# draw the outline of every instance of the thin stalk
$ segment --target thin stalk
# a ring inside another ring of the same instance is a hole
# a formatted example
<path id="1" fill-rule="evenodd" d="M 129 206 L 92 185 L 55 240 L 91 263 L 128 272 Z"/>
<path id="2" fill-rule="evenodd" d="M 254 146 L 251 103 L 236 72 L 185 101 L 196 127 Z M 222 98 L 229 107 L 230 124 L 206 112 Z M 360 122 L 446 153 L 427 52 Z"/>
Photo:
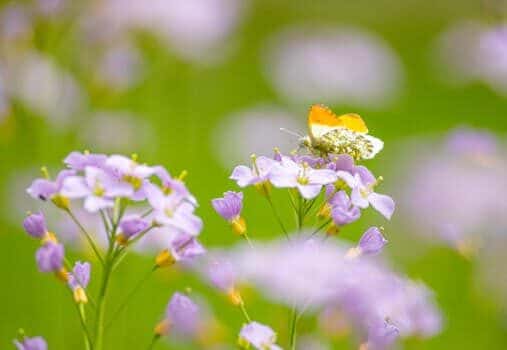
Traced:
<path id="1" fill-rule="evenodd" d="M 147 349 L 148 350 L 152 350 L 160 337 L 160 335 L 154 335 Z"/>
<path id="2" fill-rule="evenodd" d="M 140 289 L 158 267 L 156 265 L 155 267 L 150 269 L 136 285 L 127 296 L 125 300 L 120 305 L 113 314 L 109 322 L 105 325 L 105 330 L 108 330 L 115 320 L 122 312 L 128 304 L 128 303 L 132 298 Z"/>
<path id="3" fill-rule="evenodd" d="M 88 329 L 86 325 L 86 317 L 85 313 L 84 304 L 76 304 L 76 307 L 78 312 L 82 330 L 85 347 L 86 350 L 93 350 L 93 347 L 91 341 L 91 337 L 89 333 Z"/>
<path id="4" fill-rule="evenodd" d="M 290 238 L 281 218 L 269 194 L 266 194 L 266 198 L 268 201 L 275 217 L 279 225 L 287 239 L 290 240 Z"/>
<path id="5" fill-rule="evenodd" d="M 240 308 L 243 314 L 243 315 L 248 323 L 252 322 L 251 321 L 251 319 L 249 315 L 243 302 L 240 303 Z"/>
<path id="6" fill-rule="evenodd" d="M 253 244 L 249 237 L 247 233 L 245 232 L 243 235 L 245 239 L 251 248 L 254 248 Z"/>
<path id="7" fill-rule="evenodd" d="M 314 230 L 310 236 L 311 237 L 315 236 L 317 234 L 330 223 L 331 223 L 332 219 L 328 219 L 315 230 Z"/>
<path id="8" fill-rule="evenodd" d="M 74 222 L 80 229 L 85 236 L 89 244 L 90 245 L 101 264 L 104 266 L 104 260 L 100 253 L 96 243 L 92 236 L 90 235 L 82 225 L 77 218 L 72 212 L 69 208 L 66 211 Z"/>

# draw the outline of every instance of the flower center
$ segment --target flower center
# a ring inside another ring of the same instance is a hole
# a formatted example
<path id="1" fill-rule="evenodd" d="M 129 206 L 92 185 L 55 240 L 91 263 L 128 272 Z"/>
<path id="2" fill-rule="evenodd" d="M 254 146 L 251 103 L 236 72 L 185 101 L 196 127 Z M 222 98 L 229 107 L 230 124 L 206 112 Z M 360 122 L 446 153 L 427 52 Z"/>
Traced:
<path id="1" fill-rule="evenodd" d="M 309 182 L 308 176 L 307 178 L 304 174 L 299 176 L 298 175 L 297 182 L 302 185 L 307 185 Z"/>
<path id="2" fill-rule="evenodd" d="M 133 186 L 134 190 L 138 190 L 142 185 L 142 179 L 138 177 L 128 174 L 127 174 L 123 176 L 123 180 Z"/>
<path id="3" fill-rule="evenodd" d="M 93 194 L 96 196 L 100 197 L 104 196 L 105 192 L 105 188 L 99 183 L 101 182 L 96 182 L 96 183 L 93 189 Z"/>

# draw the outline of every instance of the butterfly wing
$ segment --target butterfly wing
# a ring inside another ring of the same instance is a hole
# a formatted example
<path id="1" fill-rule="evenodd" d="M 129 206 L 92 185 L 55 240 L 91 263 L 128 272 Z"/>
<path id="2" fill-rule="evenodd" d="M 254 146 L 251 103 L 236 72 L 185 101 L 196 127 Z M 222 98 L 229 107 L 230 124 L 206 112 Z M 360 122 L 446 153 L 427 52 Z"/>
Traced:
<path id="1" fill-rule="evenodd" d="M 327 107 L 322 105 L 313 105 L 310 109 L 308 120 L 308 125 L 310 137 L 315 140 L 332 130 L 340 128 L 344 128 L 359 133 L 367 133 L 368 131 L 366 125 L 362 119 L 358 114 L 350 113 L 338 116 Z"/>

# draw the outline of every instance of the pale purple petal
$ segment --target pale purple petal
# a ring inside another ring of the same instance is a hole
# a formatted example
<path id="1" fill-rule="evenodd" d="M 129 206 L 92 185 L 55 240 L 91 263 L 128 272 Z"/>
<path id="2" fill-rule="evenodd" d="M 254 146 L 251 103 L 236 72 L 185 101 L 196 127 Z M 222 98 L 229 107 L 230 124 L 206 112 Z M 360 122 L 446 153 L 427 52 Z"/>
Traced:
<path id="1" fill-rule="evenodd" d="M 186 336 L 193 336 L 197 332 L 199 327 L 200 313 L 198 305 L 185 295 L 178 293 L 174 293 L 167 307 L 166 313 L 166 317 L 174 328 L 175 331 L 180 334 Z"/>
<path id="2" fill-rule="evenodd" d="M 309 170 L 307 176 L 310 184 L 316 184 L 325 185 L 333 183 L 337 181 L 338 177 L 336 173 L 332 170 L 323 169 L 320 169 L 316 170 Z"/>
<path id="3" fill-rule="evenodd" d="M 81 198 L 85 197 L 89 195 L 91 191 L 87 185 L 84 178 L 80 176 L 68 176 L 63 182 L 61 194 L 69 198 Z"/>
<path id="4" fill-rule="evenodd" d="M 44 200 L 48 199 L 54 194 L 58 191 L 58 186 L 54 182 L 44 179 L 35 179 L 32 183 L 28 189 L 27 188 L 27 193 L 33 198 Z"/>
<path id="5" fill-rule="evenodd" d="M 322 188 L 322 185 L 302 185 L 298 183 L 297 182 L 297 187 L 303 198 L 307 199 L 308 200 L 312 199 L 318 196 Z"/>
<path id="6" fill-rule="evenodd" d="M 93 196 L 93 195 L 87 197 L 84 202 L 84 207 L 87 211 L 91 213 L 95 213 L 102 209 L 115 207 L 114 206 L 114 200 L 108 199 L 101 197 Z"/>
<path id="7" fill-rule="evenodd" d="M 230 177 L 230 179 L 231 179 L 237 182 L 238 186 L 243 187 L 245 187 L 249 185 L 254 181 L 255 177 L 252 170 L 244 165 L 240 165 L 240 166 L 235 167 Z"/>
<path id="8" fill-rule="evenodd" d="M 273 167 L 269 175 L 269 179 L 272 184 L 276 187 L 287 188 L 292 188 L 298 185 L 297 177 L 298 175 L 298 171 L 295 172 L 281 165 L 276 165 L 278 166 Z"/>
<path id="9" fill-rule="evenodd" d="M 235 192 L 229 191 L 224 193 L 224 198 L 217 198 L 212 200 L 212 205 L 216 212 L 225 219 L 229 221 L 239 216 L 241 212 L 243 204 L 243 192 Z"/>
<path id="10" fill-rule="evenodd" d="M 25 337 L 22 342 L 15 340 L 14 343 L 18 350 L 46 350 L 48 349 L 46 341 L 42 338 L 42 337 L 38 336 L 37 337 L 33 337 L 31 338 Z"/>
<path id="11" fill-rule="evenodd" d="M 365 198 L 361 192 L 361 188 L 357 187 L 353 187 L 355 188 L 352 188 L 351 197 L 352 204 L 356 206 L 364 209 L 368 207 L 369 206 L 369 202 L 367 198 Z"/>
<path id="12" fill-rule="evenodd" d="M 53 272 L 57 271 L 63 267 L 64 247 L 62 246 L 64 245 L 50 242 L 39 248 L 36 252 L 36 261 L 39 271 L 44 272 Z"/>
<path id="13" fill-rule="evenodd" d="M 380 213 L 387 219 L 390 220 L 394 212 L 395 208 L 395 203 L 393 199 L 389 196 L 375 193 L 371 193 L 368 197 L 368 199 L 372 206 L 374 208 Z"/>
<path id="14" fill-rule="evenodd" d="M 275 345 L 276 339 L 276 333 L 269 327 L 254 321 L 247 324 L 243 326 L 240 332 L 239 337 L 243 340 L 254 346 L 257 350 L 276 349 L 271 346 Z"/>
<path id="15" fill-rule="evenodd" d="M 129 238 L 147 229 L 149 225 L 148 221 L 144 219 L 139 215 L 129 215 L 122 218 L 120 222 L 119 227 L 121 231 L 126 238 Z"/>
<path id="16" fill-rule="evenodd" d="M 103 154 L 89 154 L 77 152 L 73 151 L 64 160 L 65 164 L 72 169 L 79 171 L 84 170 L 86 166 L 102 167 L 105 163 L 107 156 Z"/>
<path id="17" fill-rule="evenodd" d="M 47 231 L 45 219 L 44 215 L 41 212 L 28 215 L 23 222 L 23 226 L 26 232 L 30 235 L 35 238 L 41 238 L 45 235 Z"/>
<path id="18" fill-rule="evenodd" d="M 336 174 L 337 177 L 345 182 L 348 186 L 352 188 L 353 187 L 356 185 L 356 181 L 354 177 L 354 176 L 347 172 L 343 171 L 337 171 Z"/>
<path id="19" fill-rule="evenodd" d="M 376 254 L 380 252 L 388 241 L 384 237 L 381 231 L 376 227 L 371 227 L 364 233 L 360 239 L 358 246 L 362 254 Z"/>

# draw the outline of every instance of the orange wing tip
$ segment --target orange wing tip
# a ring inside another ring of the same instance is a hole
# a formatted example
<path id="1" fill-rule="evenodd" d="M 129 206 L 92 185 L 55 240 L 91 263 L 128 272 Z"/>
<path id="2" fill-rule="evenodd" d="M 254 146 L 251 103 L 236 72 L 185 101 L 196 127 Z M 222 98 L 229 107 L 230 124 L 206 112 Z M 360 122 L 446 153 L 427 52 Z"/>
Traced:
<path id="1" fill-rule="evenodd" d="M 309 112 L 308 121 L 309 126 L 315 125 L 319 125 L 331 127 L 344 127 L 350 130 L 361 133 L 367 133 L 368 129 L 364 121 L 358 114 L 352 113 L 345 114 L 338 116 L 326 106 L 318 104 L 312 105 Z"/>

